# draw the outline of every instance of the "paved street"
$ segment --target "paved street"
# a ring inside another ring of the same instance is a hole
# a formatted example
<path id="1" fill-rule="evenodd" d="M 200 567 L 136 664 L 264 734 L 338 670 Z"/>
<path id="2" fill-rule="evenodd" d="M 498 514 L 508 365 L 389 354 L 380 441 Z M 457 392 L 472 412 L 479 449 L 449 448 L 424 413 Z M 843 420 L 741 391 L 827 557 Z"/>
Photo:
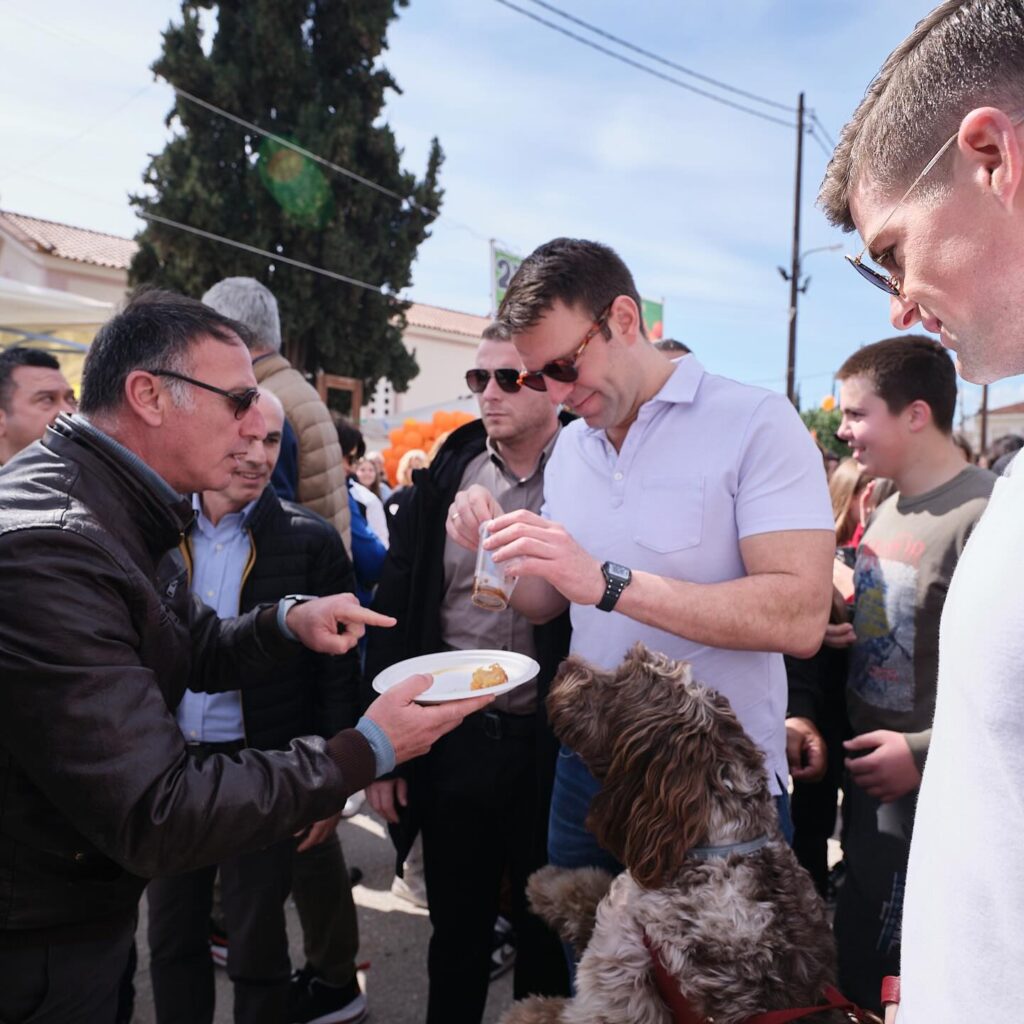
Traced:
<path id="1" fill-rule="evenodd" d="M 371 1019 L 378 1024 L 422 1024 L 425 1016 L 426 996 L 425 956 L 430 927 L 426 912 L 390 895 L 394 858 L 393 849 L 380 820 L 365 813 L 341 823 L 339 832 L 349 865 L 361 868 L 365 875 L 354 891 L 358 910 L 361 936 L 360 961 L 371 964 L 361 979 L 369 1000 Z M 143 898 L 138 936 L 139 954 L 135 1024 L 155 1024 L 149 979 L 148 952 L 145 941 L 146 903 Z M 511 972 L 492 984 L 484 1024 L 494 1024 L 511 1000 Z M 218 969 L 216 1024 L 232 1024 L 232 990 L 225 973 Z M 293 963 L 302 964 L 301 936 L 294 907 L 288 904 L 288 924 Z"/>

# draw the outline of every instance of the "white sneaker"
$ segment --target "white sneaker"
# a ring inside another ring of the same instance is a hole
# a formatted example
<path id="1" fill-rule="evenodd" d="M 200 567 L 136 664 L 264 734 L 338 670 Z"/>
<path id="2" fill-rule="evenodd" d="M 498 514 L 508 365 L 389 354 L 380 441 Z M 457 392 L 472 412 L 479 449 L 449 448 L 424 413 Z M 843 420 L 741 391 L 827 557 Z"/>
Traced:
<path id="1" fill-rule="evenodd" d="M 365 802 L 365 792 L 360 790 L 350 796 L 347 800 L 342 810 L 341 814 L 344 819 L 350 818 L 359 813 Z"/>

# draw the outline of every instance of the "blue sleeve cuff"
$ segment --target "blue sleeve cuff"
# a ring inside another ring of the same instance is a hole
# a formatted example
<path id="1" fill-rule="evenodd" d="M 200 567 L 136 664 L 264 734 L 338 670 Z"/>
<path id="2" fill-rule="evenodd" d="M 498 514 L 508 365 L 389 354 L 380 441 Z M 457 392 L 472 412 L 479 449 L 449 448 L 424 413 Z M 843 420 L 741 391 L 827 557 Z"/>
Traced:
<path id="1" fill-rule="evenodd" d="M 375 757 L 377 778 L 390 772 L 396 767 L 396 757 L 394 749 L 387 735 L 381 727 L 370 718 L 364 716 L 359 719 L 355 727 L 366 739 L 370 745 Z"/>

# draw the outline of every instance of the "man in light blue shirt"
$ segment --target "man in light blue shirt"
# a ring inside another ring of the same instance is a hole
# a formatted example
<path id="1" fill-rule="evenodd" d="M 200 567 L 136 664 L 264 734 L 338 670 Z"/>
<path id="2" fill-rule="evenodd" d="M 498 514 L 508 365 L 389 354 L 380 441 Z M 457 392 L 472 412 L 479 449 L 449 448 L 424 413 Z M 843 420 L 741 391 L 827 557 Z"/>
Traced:
<path id="1" fill-rule="evenodd" d="M 708 374 L 692 354 L 672 363 L 647 340 L 633 277 L 617 254 L 599 243 L 557 238 L 528 256 L 513 280 L 499 311 L 527 368 L 521 381 L 578 414 L 579 419 L 566 428 L 545 475 L 545 502 L 541 515 L 521 511 L 504 515 L 483 488 L 458 494 L 447 521 L 450 536 L 473 547 L 480 522 L 496 517 L 489 545 L 520 579 L 512 604 L 534 622 L 546 621 L 569 606 L 573 625 L 572 649 L 606 671 L 617 666 L 635 641 L 692 664 L 695 677 L 728 697 L 742 725 L 764 753 L 772 791 L 779 797 L 780 819 L 787 830 L 785 713 L 787 688 L 781 652 L 810 655 L 821 645 L 829 607 L 835 530 L 820 456 L 795 411 L 783 396 Z M 563 866 L 616 865 L 585 828 L 586 809 L 600 787 L 575 756 L 559 758 L 549 836 L 550 861 Z"/>

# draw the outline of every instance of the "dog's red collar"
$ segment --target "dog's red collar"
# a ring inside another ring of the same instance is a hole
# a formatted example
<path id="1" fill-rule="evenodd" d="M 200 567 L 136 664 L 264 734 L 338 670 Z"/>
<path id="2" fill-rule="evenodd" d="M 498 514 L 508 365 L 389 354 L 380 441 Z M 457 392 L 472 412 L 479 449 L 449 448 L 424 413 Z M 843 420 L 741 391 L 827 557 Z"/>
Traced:
<path id="1" fill-rule="evenodd" d="M 846 1011 L 851 1021 L 860 1024 L 881 1024 L 880 1018 L 868 1011 L 863 1010 L 847 999 L 832 986 L 826 986 L 823 993 L 824 1003 L 817 1006 L 768 1011 L 749 1017 L 743 1024 L 787 1024 L 826 1010 L 834 1009 Z M 644 932 L 643 940 L 651 958 L 656 988 L 661 998 L 671 1012 L 673 1024 L 712 1024 L 709 1020 L 696 1012 L 666 968 L 657 948 Z"/>

